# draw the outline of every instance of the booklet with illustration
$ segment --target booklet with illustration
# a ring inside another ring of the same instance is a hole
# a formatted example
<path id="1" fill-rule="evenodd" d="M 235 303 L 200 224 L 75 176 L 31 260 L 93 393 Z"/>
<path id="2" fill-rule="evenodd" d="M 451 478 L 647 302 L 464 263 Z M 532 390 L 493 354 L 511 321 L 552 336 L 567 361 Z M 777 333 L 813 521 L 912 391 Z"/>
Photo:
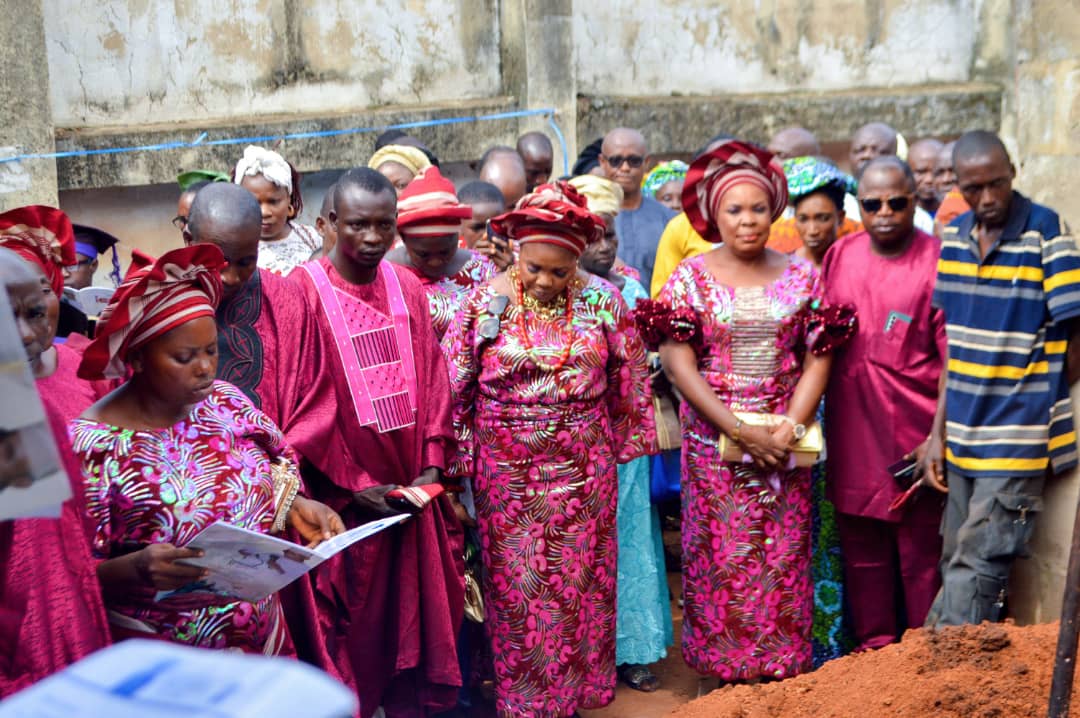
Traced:
<path id="1" fill-rule="evenodd" d="M 411 514 L 401 514 L 369 522 L 331 538 L 312 549 L 281 539 L 218 521 L 203 530 L 183 547 L 202 550 L 205 555 L 196 559 L 185 559 L 181 563 L 205 568 L 210 572 L 208 577 L 173 591 L 158 592 L 157 601 L 194 593 L 209 593 L 255 602 L 266 598 L 349 546 L 410 518 Z"/>

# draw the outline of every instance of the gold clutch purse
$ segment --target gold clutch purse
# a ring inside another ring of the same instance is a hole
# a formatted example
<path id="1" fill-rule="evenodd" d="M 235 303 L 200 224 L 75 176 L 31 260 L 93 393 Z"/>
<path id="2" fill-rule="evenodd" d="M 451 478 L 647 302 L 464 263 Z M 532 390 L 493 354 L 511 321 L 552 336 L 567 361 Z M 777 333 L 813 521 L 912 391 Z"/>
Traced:
<path id="1" fill-rule="evenodd" d="M 821 424 L 816 421 L 806 425 L 806 434 L 790 448 L 795 467 L 808 467 L 818 462 L 824 450 L 824 439 Z M 734 412 L 735 416 L 743 421 L 744 426 L 762 426 L 771 429 L 788 420 L 780 415 L 772 414 L 744 412 Z M 736 463 L 744 463 L 748 461 L 746 452 L 738 443 L 725 434 L 721 433 L 718 442 L 719 451 L 725 461 Z"/>

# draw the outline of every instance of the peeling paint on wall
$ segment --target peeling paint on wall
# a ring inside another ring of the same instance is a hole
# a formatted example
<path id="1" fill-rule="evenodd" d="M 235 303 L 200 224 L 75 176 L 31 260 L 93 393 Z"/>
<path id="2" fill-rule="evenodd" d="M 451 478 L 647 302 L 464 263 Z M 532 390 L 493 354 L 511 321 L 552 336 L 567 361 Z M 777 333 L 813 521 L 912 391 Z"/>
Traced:
<path id="1" fill-rule="evenodd" d="M 0 165 L 0 194 L 4 194 L 29 190 L 32 183 L 32 178 L 22 162 L 7 162 Z M 0 147 L 0 157 L 12 157 L 19 153 L 15 147 Z"/>
<path id="2" fill-rule="evenodd" d="M 698 0 L 677 0 L 643 3 L 632 0 L 611 0 L 601 3 L 577 3 L 575 22 L 576 45 L 591 48 L 591 57 L 579 65 L 579 91 L 585 94 L 621 95 L 720 94 L 730 92 L 776 92 L 790 90 L 828 90 L 968 81 L 977 29 L 973 0 L 874 0 L 863 3 L 845 0 L 745 0 L 724 5 Z"/>
<path id="3" fill-rule="evenodd" d="M 69 0 L 43 0 L 54 123 L 61 127 L 153 124 L 188 120 L 195 116 L 207 120 L 270 114 L 319 113 L 395 104 L 413 104 L 498 96 L 500 90 L 497 9 L 495 0 L 367 0 L 176 0 L 169 2 L 127 0 L 90 4 Z"/>

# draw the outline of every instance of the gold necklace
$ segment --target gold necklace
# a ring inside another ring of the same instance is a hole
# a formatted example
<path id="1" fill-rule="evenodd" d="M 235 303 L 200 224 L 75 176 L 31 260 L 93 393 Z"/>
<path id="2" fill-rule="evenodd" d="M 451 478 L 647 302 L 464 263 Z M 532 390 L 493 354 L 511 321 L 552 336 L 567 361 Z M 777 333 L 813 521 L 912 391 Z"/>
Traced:
<path id="1" fill-rule="evenodd" d="M 523 307 L 539 317 L 547 321 L 553 320 L 564 313 L 566 302 L 565 295 L 561 294 L 550 302 L 542 302 L 527 294 L 523 294 Z"/>
<path id="2" fill-rule="evenodd" d="M 556 298 L 549 302 L 543 302 L 533 297 L 523 290 L 523 285 L 520 281 L 517 266 L 513 265 L 510 270 L 512 284 L 518 289 L 522 310 L 526 309 L 545 321 L 552 321 L 564 313 L 567 305 L 566 296 L 567 292 L 561 292 Z"/>

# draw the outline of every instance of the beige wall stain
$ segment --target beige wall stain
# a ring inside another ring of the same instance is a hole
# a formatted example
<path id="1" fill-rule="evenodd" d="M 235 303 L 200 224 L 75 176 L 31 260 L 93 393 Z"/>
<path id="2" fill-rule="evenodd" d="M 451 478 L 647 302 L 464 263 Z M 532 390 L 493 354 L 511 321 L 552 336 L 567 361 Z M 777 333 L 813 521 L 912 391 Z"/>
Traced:
<path id="1" fill-rule="evenodd" d="M 353 109 L 400 103 L 414 104 L 497 97 L 500 92 L 497 1 L 472 0 L 463 14 L 460 0 L 371 0 L 360 2 L 345 0 L 180 0 L 165 2 L 122 0 L 94 6 L 74 0 L 41 0 L 45 10 L 51 98 L 57 125 L 79 127 L 139 125 L 192 119 L 193 114 L 209 122 L 260 115 L 340 111 L 344 97 Z M 466 49 L 462 37 L 474 39 Z"/>

